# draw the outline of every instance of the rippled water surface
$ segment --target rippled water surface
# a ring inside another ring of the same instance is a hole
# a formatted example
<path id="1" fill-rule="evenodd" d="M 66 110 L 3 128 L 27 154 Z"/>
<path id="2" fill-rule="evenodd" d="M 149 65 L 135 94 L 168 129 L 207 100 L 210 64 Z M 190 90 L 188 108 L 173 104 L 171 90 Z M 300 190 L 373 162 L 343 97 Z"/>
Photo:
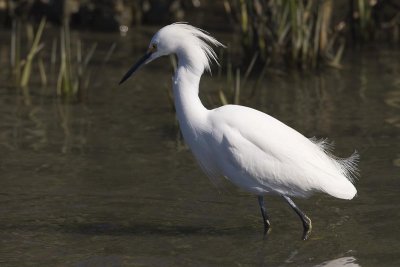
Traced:
<path id="1" fill-rule="evenodd" d="M 54 98 L 54 88 L 41 88 L 39 80 L 31 86 L 29 100 L 11 86 L 9 74 L 3 69 L 0 74 L 0 173 L 0 266 L 400 266 L 400 77 L 400 54 L 398 50 L 387 48 L 370 48 L 367 53 L 350 52 L 344 61 L 342 70 L 329 69 L 320 74 L 268 72 L 253 98 L 249 98 L 254 82 L 248 81 L 241 91 L 242 103 L 269 113 L 308 136 L 327 137 L 335 141 L 337 156 L 347 156 L 357 149 L 361 156 L 361 176 L 357 182 L 358 197 L 351 201 L 338 200 L 324 195 L 316 195 L 308 199 L 295 201 L 313 219 L 313 232 L 309 241 L 301 241 L 302 226 L 296 215 L 279 197 L 267 197 L 265 201 L 271 217 L 272 231 L 266 240 L 262 236 L 262 224 L 256 198 L 227 186 L 223 193 L 215 189 L 195 163 L 190 153 L 180 141 L 168 94 L 171 83 L 171 68 L 167 58 L 145 67 L 122 87 L 116 86 L 120 78 L 139 55 L 151 35 L 122 40 L 117 36 L 108 36 L 106 41 L 99 43 L 98 57 L 103 56 L 113 39 L 118 42 L 116 51 L 109 64 L 103 67 L 95 57 L 88 100 L 83 104 L 64 104 Z M 203 78 L 201 97 L 209 108 L 219 104 L 217 89 L 226 87 L 225 77 L 214 74 Z M 90 43 L 100 36 L 86 36 L 85 42 Z M 7 47 L 0 47 L 2 56 L 7 54 Z"/>

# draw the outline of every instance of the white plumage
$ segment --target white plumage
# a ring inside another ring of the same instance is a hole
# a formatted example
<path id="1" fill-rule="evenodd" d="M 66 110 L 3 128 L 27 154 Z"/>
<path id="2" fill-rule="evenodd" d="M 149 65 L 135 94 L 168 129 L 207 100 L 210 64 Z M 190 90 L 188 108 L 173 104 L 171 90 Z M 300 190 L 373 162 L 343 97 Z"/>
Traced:
<path id="1" fill-rule="evenodd" d="M 269 227 L 269 221 L 263 202 L 263 195 L 268 193 L 277 194 L 283 196 L 301 218 L 304 226 L 304 239 L 308 236 L 311 229 L 311 221 L 294 203 L 289 197 L 306 197 L 315 192 L 323 192 L 335 197 L 343 199 L 352 199 L 357 192 L 353 184 L 353 175 L 357 173 L 356 164 L 358 157 L 357 152 L 347 159 L 338 159 L 330 154 L 328 143 L 324 140 L 309 139 L 293 129 L 272 117 L 259 111 L 247 107 L 236 105 L 227 105 L 211 110 L 206 109 L 202 104 L 198 95 L 200 78 L 203 72 L 210 69 L 210 61 L 217 61 L 216 55 L 210 45 L 223 46 L 220 42 L 201 30 L 184 23 L 175 23 L 162 28 L 152 39 L 148 52 L 143 60 L 134 66 L 125 76 L 121 82 L 127 79 L 143 62 L 147 63 L 158 57 L 174 53 L 178 58 L 178 67 L 173 80 L 174 99 L 177 115 L 182 133 L 185 140 L 202 168 L 215 184 L 219 183 L 219 178 L 224 177 L 242 189 L 258 196 L 266 231 Z"/>

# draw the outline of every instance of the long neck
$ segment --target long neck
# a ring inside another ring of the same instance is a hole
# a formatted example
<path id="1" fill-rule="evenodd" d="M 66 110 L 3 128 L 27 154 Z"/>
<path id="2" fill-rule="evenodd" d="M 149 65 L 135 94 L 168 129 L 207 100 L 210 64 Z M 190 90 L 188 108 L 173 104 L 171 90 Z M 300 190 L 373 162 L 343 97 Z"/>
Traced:
<path id="1" fill-rule="evenodd" d="M 199 84 L 202 71 L 200 72 L 193 69 L 188 63 L 187 59 L 178 54 L 178 60 L 179 64 L 175 74 L 173 87 L 174 91 L 174 99 L 177 116 L 180 124 L 181 129 L 186 140 L 187 134 L 191 133 L 197 135 L 197 130 L 204 125 L 205 118 L 207 110 L 202 104 L 198 94 L 199 92 Z"/>

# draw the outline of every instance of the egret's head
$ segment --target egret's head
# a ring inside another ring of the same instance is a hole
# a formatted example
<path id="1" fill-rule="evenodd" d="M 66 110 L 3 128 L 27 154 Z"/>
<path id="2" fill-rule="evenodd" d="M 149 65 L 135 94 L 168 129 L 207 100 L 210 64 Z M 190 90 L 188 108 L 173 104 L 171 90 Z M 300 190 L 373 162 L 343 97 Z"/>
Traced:
<path id="1" fill-rule="evenodd" d="M 150 43 L 146 53 L 138 62 L 131 67 L 121 80 L 119 84 L 123 83 L 126 80 L 141 66 L 150 62 L 159 57 L 171 54 L 177 54 L 179 59 L 186 60 L 189 66 L 191 65 L 195 68 L 202 72 L 205 69 L 210 71 L 210 61 L 212 60 L 218 63 L 216 54 L 209 44 L 216 46 L 225 46 L 206 32 L 185 23 L 175 23 L 164 27 L 157 32 L 153 37 Z"/>

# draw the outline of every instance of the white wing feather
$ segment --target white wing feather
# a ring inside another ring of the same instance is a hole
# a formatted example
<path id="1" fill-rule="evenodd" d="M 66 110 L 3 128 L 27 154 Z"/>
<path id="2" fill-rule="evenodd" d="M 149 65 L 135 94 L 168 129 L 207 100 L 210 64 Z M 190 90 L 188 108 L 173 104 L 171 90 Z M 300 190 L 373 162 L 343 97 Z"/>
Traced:
<path id="1" fill-rule="evenodd" d="M 306 197 L 315 191 L 322 191 L 339 198 L 350 199 L 356 195 L 356 190 L 352 183 L 351 174 L 356 172 L 357 153 L 347 159 L 338 160 L 327 154 L 327 141 L 312 142 L 296 131 L 268 115 L 250 108 L 232 105 L 227 105 L 211 111 L 209 116 L 210 128 L 215 130 L 206 138 L 210 147 L 218 148 L 213 151 L 214 160 L 217 164 L 220 172 L 226 175 L 232 182 L 246 190 L 256 193 L 273 192 L 280 194 Z"/>

